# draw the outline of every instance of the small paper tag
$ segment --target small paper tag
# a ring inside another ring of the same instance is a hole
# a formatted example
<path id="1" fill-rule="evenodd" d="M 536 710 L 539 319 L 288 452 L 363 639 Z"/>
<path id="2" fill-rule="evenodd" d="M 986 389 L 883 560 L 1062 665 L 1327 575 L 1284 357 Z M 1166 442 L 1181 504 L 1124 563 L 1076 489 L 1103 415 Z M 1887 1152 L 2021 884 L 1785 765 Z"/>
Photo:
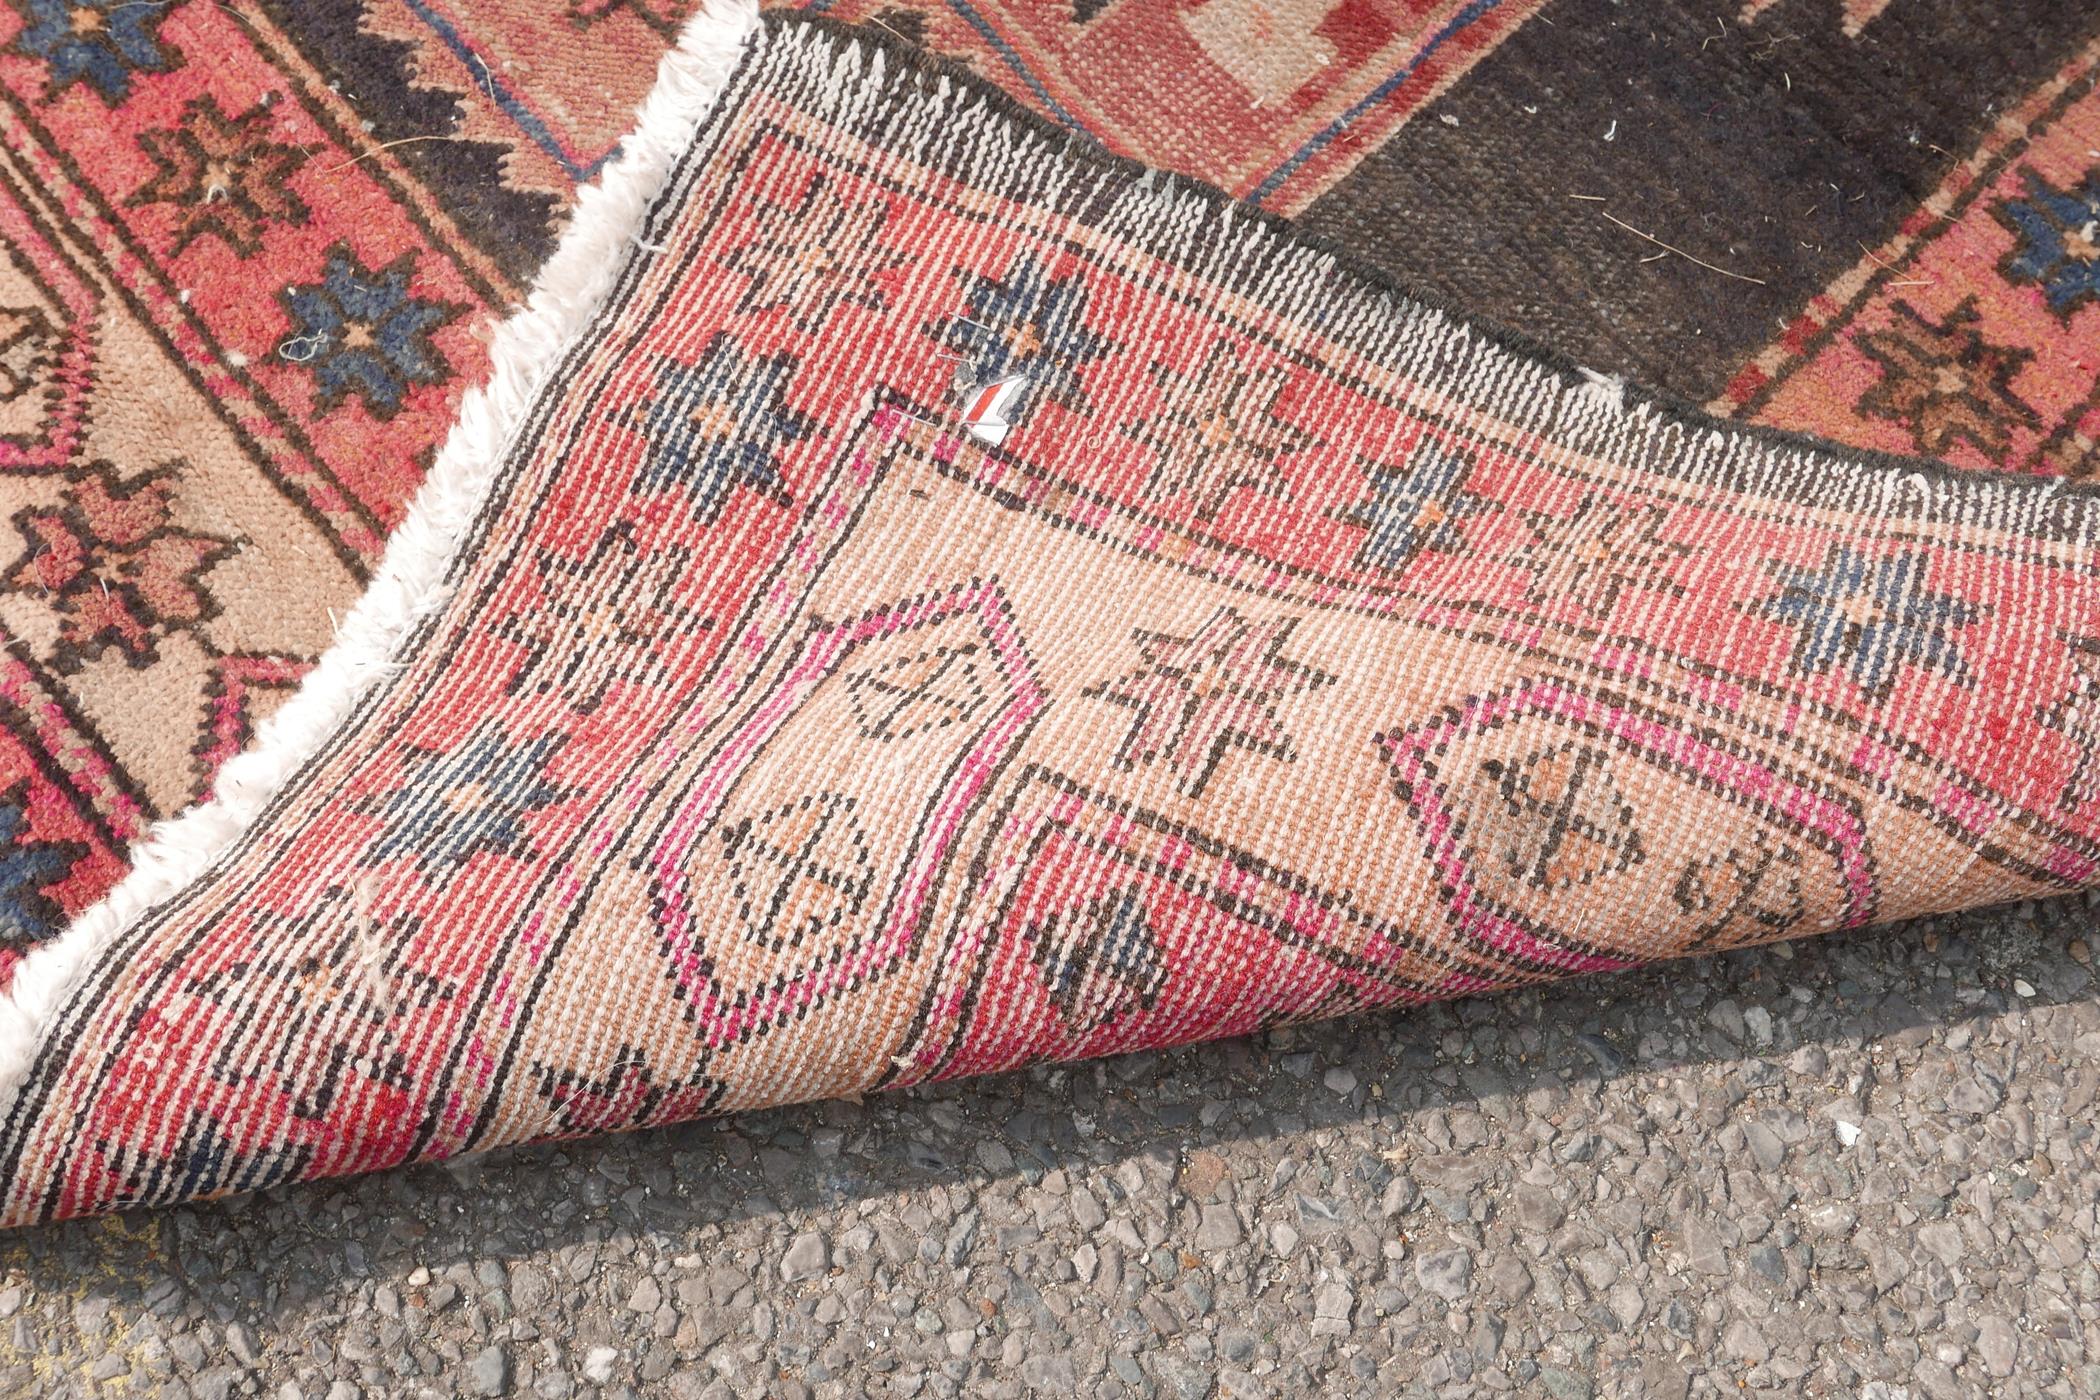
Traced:
<path id="1" fill-rule="evenodd" d="M 970 393 L 962 421 L 970 433 L 989 445 L 1000 446 L 1014 425 L 1008 416 L 1009 411 L 1015 407 L 1027 383 L 1024 376 L 1011 376 L 978 387 Z"/>

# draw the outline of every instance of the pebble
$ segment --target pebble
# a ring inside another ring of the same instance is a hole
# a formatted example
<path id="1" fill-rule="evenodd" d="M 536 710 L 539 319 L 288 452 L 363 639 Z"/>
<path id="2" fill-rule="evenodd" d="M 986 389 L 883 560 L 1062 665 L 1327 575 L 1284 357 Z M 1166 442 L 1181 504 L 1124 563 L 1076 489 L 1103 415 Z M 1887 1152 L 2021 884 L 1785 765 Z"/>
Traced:
<path id="1" fill-rule="evenodd" d="M 474 1394 L 485 1396 L 501 1396 L 507 1393 L 511 1383 L 512 1373 L 510 1356 L 503 1347 L 493 1345 L 484 1348 L 474 1356 L 468 1370 L 468 1379 Z"/>
<path id="2" fill-rule="evenodd" d="M 1349 1330 L 1349 1321 L 1355 1302 L 1353 1292 L 1345 1282 L 1335 1280 L 1321 1287 L 1314 1296 L 1314 1335 L 1331 1334 L 1346 1334 Z"/>
<path id="3" fill-rule="evenodd" d="M 1214 1203 L 1203 1207 L 1193 1241 L 1196 1248 L 1205 1251 L 1215 1251 L 1229 1249 L 1239 1245 L 1244 1237 L 1238 1216 L 1230 1206 L 1222 1203 Z"/>
<path id="4" fill-rule="evenodd" d="M 783 1280 L 792 1283 L 818 1278 L 830 1268 L 830 1255 L 828 1243 L 822 1234 L 810 1231 L 797 1235 L 782 1259 L 780 1269 Z"/>
<path id="5" fill-rule="evenodd" d="M 1472 1259 L 1464 1249 L 1452 1248 L 1424 1254 L 1416 1258 L 1415 1269 L 1417 1281 L 1425 1288 L 1449 1302 L 1455 1302 L 1464 1297 L 1469 1288 L 1473 1267 Z"/>

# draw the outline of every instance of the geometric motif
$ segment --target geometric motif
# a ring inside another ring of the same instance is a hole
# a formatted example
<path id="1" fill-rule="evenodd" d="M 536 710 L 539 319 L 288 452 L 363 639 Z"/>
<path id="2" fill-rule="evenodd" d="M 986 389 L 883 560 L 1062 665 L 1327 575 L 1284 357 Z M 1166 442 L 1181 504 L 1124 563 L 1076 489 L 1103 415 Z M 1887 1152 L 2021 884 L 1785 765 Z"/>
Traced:
<path id="1" fill-rule="evenodd" d="M 1027 932 L 1042 979 L 1063 1018 L 1075 1033 L 1088 1034 L 1107 1025 L 1129 1010 L 1153 1008 L 1167 976 L 1148 911 L 1135 893 L 1120 891 L 1101 896 L 1031 926 Z"/>
<path id="2" fill-rule="evenodd" d="M 1995 207 L 1997 217 L 2020 234 L 2020 243 L 2001 268 L 2008 281 L 2039 284 L 2050 311 L 2067 318 L 2079 305 L 2100 297 L 2100 169 L 2089 175 L 2082 191 L 2058 190 L 2032 171 L 2024 172 L 2030 196 L 2024 200 L 2009 200 Z"/>
<path id="3" fill-rule="evenodd" d="M 1053 277 L 1039 258 L 1025 253 L 1017 258 L 1002 277 L 992 278 L 960 268 L 954 269 L 965 292 L 962 312 L 925 327 L 954 358 L 953 384 L 958 394 L 1016 375 L 1026 380 L 1026 389 L 1012 409 L 1015 416 L 1046 400 L 1080 412 L 1087 402 L 1078 367 L 1109 355 L 1111 343 L 1087 325 L 1088 290 L 1084 280 L 1075 276 Z"/>
<path id="4" fill-rule="evenodd" d="M 1593 619 L 1610 619 L 1623 592 L 1634 588 L 1668 597 L 1681 597 L 1686 590 L 1669 576 L 1670 563 L 1693 555 L 1691 544 L 1661 537 L 1658 532 L 1669 513 L 1664 506 L 1650 503 L 1630 507 L 1591 492 L 1566 516 L 1530 510 L 1520 514 L 1532 537 L 1509 552 L 1506 561 L 1532 574 L 1526 595 L 1529 602 L 1542 607 L 1564 599 Z"/>
<path id="5" fill-rule="evenodd" d="M 410 288 L 416 271 L 414 253 L 405 253 L 378 270 L 368 269 L 346 243 L 331 249 L 319 281 L 288 287 L 280 296 L 291 327 L 275 351 L 281 360 L 303 367 L 314 378 L 314 414 L 324 417 L 355 396 L 372 416 L 383 421 L 399 413 L 412 387 L 444 383 L 452 369 L 430 336 L 464 313 L 463 307 L 413 294 Z"/>
<path id="6" fill-rule="evenodd" d="M 644 1051 L 623 1044 L 613 1056 L 609 1067 L 600 1073 L 535 1065 L 535 1088 L 556 1115 L 558 1136 L 629 1130 L 660 1122 L 677 1122 L 703 1114 L 712 1108 L 725 1086 L 697 1070 L 678 1083 L 659 1083 Z"/>
<path id="7" fill-rule="evenodd" d="M 1806 912 L 1799 869 L 1802 859 L 1799 849 L 1761 829 L 1753 833 L 1747 853 L 1735 847 L 1686 866 L 1671 893 L 1677 908 L 1695 924 L 1691 947 L 1706 950 L 1762 942 L 1781 935 L 1797 924 Z"/>
<path id="8" fill-rule="evenodd" d="M 538 604 L 507 616 L 494 634 L 519 646 L 523 660 L 504 688 L 505 694 L 557 694 L 575 714 L 595 713 L 615 685 L 639 685 L 665 646 L 703 634 L 712 627 L 711 619 L 696 617 L 676 596 L 691 572 L 691 552 L 678 546 L 645 549 L 624 524 L 602 534 L 589 557 L 577 564 L 552 552 L 542 552 L 532 564 L 540 586 Z"/>
<path id="9" fill-rule="evenodd" d="M 719 831 L 722 856 L 731 877 L 738 916 L 748 938 L 774 952 L 810 942 L 861 912 L 875 875 L 866 833 L 854 816 L 851 796 L 815 794 L 736 821 Z"/>
<path id="10" fill-rule="evenodd" d="M 1900 324 L 1863 333 L 1857 338 L 1860 351 L 1882 369 L 1882 378 L 1859 399 L 1859 412 L 1903 425 L 1922 452 L 1945 457 L 1957 443 L 1966 443 L 1988 456 L 2004 456 L 2015 427 L 2035 423 L 2037 414 L 2014 390 L 2011 383 L 2033 357 L 2031 350 L 1992 343 L 1983 337 L 1974 297 L 1969 297 L 1938 322 L 1929 320 L 1904 303 L 1897 304 Z"/>
<path id="11" fill-rule="evenodd" d="M 61 675 L 75 671 L 114 646 L 135 669 L 158 660 L 157 641 L 175 631 L 193 628 L 213 617 L 218 609 L 201 581 L 206 572 L 235 551 L 233 543 L 175 525 L 172 495 L 187 466 L 178 459 L 128 479 L 110 462 L 98 460 L 67 472 L 64 504 L 56 510 L 27 508 L 14 518 L 27 548 L 5 577 L 9 586 L 42 599 L 58 616 L 60 642 L 51 658 Z"/>
<path id="12" fill-rule="evenodd" d="M 30 835 L 29 785 L 25 778 L 0 793 L 0 949 L 18 953 L 58 932 L 64 917 L 58 903 L 45 892 L 47 887 L 59 881 L 85 853 L 87 847 L 77 842 L 40 840 Z"/>
<path id="13" fill-rule="evenodd" d="M 1981 610 L 1951 595 L 1926 592 L 1921 584 L 1931 561 L 1926 554 L 1906 553 L 1874 558 L 1843 544 L 1832 544 L 1822 567 L 1771 565 L 1770 572 L 1784 582 L 1782 589 L 1755 602 L 1757 612 L 1798 629 L 1791 663 L 1796 673 L 1813 676 L 1842 665 L 1869 695 L 1887 695 L 1905 663 L 1928 668 L 1952 680 L 1967 674 L 1951 630 L 1974 624 Z"/>
<path id="14" fill-rule="evenodd" d="M 300 148 L 270 138 L 274 114 L 262 105 L 230 118 L 209 93 L 189 102 L 177 127 L 142 132 L 139 143 L 158 169 L 129 199 L 133 205 L 167 204 L 174 220 L 173 250 L 179 252 L 209 233 L 242 258 L 259 254 L 266 225 L 303 225 L 311 212 L 289 181 L 308 158 Z"/>
<path id="15" fill-rule="evenodd" d="M 294 920 L 272 914 L 258 919 L 253 937 L 266 951 L 188 979 L 184 990 L 219 1007 L 239 1006 L 255 1035 L 227 1039 L 211 1070 L 224 1083 L 244 1087 L 269 1074 L 296 1118 L 325 1119 L 348 1082 L 363 1081 L 396 1088 L 407 1087 L 407 1056 L 388 1029 L 409 1023 L 414 1014 L 458 996 L 455 982 L 401 963 L 405 946 L 421 926 L 413 915 L 374 919 L 369 897 L 360 890 L 337 887 L 327 890 L 311 914 Z M 309 945 L 297 936 L 305 929 L 336 930 L 330 942 Z M 257 1057 L 258 1044 L 276 1049 Z"/>
<path id="16" fill-rule="evenodd" d="M 0 308 L 0 403 L 11 403 L 43 387 L 56 349 L 57 331 L 42 309 L 32 307 Z"/>
<path id="17" fill-rule="evenodd" d="M 1473 806 L 1468 824 L 1488 834 L 1509 876 L 1547 891 L 1588 884 L 1602 874 L 1622 871 L 1644 859 L 1636 814 L 1612 780 L 1612 758 L 1608 750 L 1572 739 L 1510 760 L 1488 759 L 1481 764 L 1481 781 L 1492 797 L 1489 804 Z"/>
<path id="18" fill-rule="evenodd" d="M 372 864 L 410 856 L 418 869 L 434 880 L 447 880 L 476 855 L 527 856 L 533 849 L 531 830 L 522 818 L 562 802 L 568 792 L 548 779 L 546 765 L 564 741 L 559 735 L 544 735 L 522 743 L 511 741 L 500 719 L 492 716 L 452 747 L 410 747 L 406 753 L 406 777 L 391 793 L 362 800 L 356 810 L 386 821 L 366 855 Z"/>
<path id="19" fill-rule="evenodd" d="M 1444 716 L 1374 740 L 1390 763 L 1395 792 L 1417 821 L 1452 931 L 1480 956 L 1513 970 L 1602 971 L 1642 960 L 1653 949 L 1778 938 L 1811 918 L 1821 927 L 1851 927 L 1869 919 L 1875 906 L 1876 886 L 1857 807 L 1801 774 L 1732 752 L 1660 715 L 1558 681 L 1542 680 L 1470 700 Z"/>
<path id="20" fill-rule="evenodd" d="M 1485 501 L 1464 491 L 1463 482 L 1473 464 L 1426 436 L 1414 446 L 1404 468 L 1365 458 L 1361 462 L 1369 494 L 1335 512 L 1335 518 L 1368 531 L 1355 554 L 1356 565 L 1392 573 L 1402 570 L 1422 551 L 1450 554 L 1462 552 L 1467 542 L 1456 521 L 1486 509 Z"/>
<path id="21" fill-rule="evenodd" d="M 1123 428 L 1125 432 L 1157 453 L 1157 462 L 1146 482 L 1147 492 L 1162 501 L 1187 499 L 1199 520 L 1212 521 L 1241 487 L 1266 495 L 1282 495 L 1286 478 L 1279 459 L 1312 446 L 1315 437 L 1280 417 L 1281 398 L 1292 377 L 1287 366 L 1246 369 L 1229 343 L 1213 346 L 1200 368 L 1191 373 L 1155 363 L 1151 375 L 1164 391 L 1164 408 Z"/>
<path id="22" fill-rule="evenodd" d="M 218 1119 L 202 1108 L 191 1109 L 173 1145 L 165 1151 L 101 1139 L 94 1143 L 111 1200 L 119 1210 L 137 1204 L 259 1190 L 301 1176 L 313 1156 L 306 1146 L 279 1147 L 252 1153 L 237 1150 Z"/>
<path id="23" fill-rule="evenodd" d="M 747 487 L 778 503 L 787 504 L 781 452 L 811 435 L 815 422 L 786 404 L 784 395 L 798 362 L 786 354 L 761 358 L 748 355 L 726 331 L 713 336 L 695 364 L 666 358 L 657 361 L 654 393 L 616 418 L 648 439 L 647 455 L 635 481 L 635 490 L 688 493 L 697 519 L 707 525 L 718 519 L 736 488 Z"/>
<path id="24" fill-rule="evenodd" d="M 975 659 L 981 649 L 973 643 L 954 648 L 944 647 L 854 672 L 845 679 L 861 734 L 884 740 L 908 738 L 929 729 L 968 721 L 988 699 Z"/>
<path id="25" fill-rule="evenodd" d="M 2057 699 L 2036 711 L 2036 721 L 2066 739 L 2076 755 L 2070 772 L 2062 784 L 2056 803 L 2059 809 L 2073 813 L 2100 793 L 2100 638 L 2064 634 L 2063 639 L 2074 675 L 2070 685 Z"/>
<path id="26" fill-rule="evenodd" d="M 654 919 L 670 980 L 704 1047 L 733 1046 L 893 975 L 916 946 L 914 931 L 931 895 L 930 872 L 939 870 L 1001 752 L 1042 705 L 1025 651 L 994 585 L 974 584 L 877 608 L 847 622 L 811 625 L 769 689 L 749 700 L 729 742 L 696 774 L 687 797 L 649 829 L 634 833 L 635 863 L 650 874 Z M 826 788 L 814 791 L 800 762 L 818 751 L 828 755 Z M 724 926 L 742 929 L 739 948 L 718 935 Z"/>
<path id="27" fill-rule="evenodd" d="M 1277 710 L 1280 701 L 1333 683 L 1336 677 L 1281 654 L 1300 619 L 1282 616 L 1252 621 L 1227 605 L 1216 610 L 1200 627 L 1186 637 L 1138 628 L 1131 635 L 1144 661 L 1141 668 L 1090 687 L 1080 693 L 1135 711 L 1113 761 L 1123 769 L 1163 762 L 1185 795 L 1199 797 L 1230 748 L 1237 747 L 1290 764 L 1297 756 Z"/>
<path id="28" fill-rule="evenodd" d="M 890 211 L 876 201 L 849 201 L 839 193 L 834 182 L 820 176 L 812 180 L 796 208 L 782 211 L 783 227 L 735 250 L 726 260 L 727 267 L 751 279 L 735 310 L 746 315 L 787 309 L 797 331 L 816 333 L 835 307 L 848 304 L 877 312 L 885 307 L 884 295 L 875 278 L 909 265 L 904 253 L 877 253 L 880 262 L 871 269 L 864 258 L 853 262 L 838 255 L 838 248 L 878 250 L 881 231 Z"/>
<path id="29" fill-rule="evenodd" d="M 167 11 L 160 5 L 139 5 L 120 0 L 9 0 L 27 21 L 11 46 L 18 51 L 43 60 L 48 65 L 50 90 L 54 95 L 84 82 L 108 105 L 120 104 L 129 94 L 130 76 L 134 71 L 165 72 L 177 67 L 180 60 L 158 40 L 158 31 Z"/>

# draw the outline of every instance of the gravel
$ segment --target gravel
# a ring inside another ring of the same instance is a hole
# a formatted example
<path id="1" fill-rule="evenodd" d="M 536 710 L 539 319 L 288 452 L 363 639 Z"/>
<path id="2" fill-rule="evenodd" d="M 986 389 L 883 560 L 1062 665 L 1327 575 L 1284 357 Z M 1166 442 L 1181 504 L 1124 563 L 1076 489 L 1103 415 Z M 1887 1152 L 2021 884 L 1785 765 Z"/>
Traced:
<path id="1" fill-rule="evenodd" d="M 2093 901 L 2030 906 L 1172 1052 L 801 1108 L 0 1236 L 0 1395 L 219 1397 L 620 1397 L 1530 1395 L 2084 1396 L 2100 1393 L 2099 991 L 2090 968 Z"/>

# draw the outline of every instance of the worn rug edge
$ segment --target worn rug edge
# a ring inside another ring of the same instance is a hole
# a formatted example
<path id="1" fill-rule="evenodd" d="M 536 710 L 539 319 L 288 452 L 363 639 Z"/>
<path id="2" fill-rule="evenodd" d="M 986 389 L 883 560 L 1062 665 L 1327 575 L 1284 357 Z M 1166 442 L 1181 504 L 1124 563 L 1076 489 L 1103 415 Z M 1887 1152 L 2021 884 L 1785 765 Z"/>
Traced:
<path id="1" fill-rule="evenodd" d="M 571 221 L 521 309 L 494 327 L 488 380 L 464 395 L 452 430 L 389 543 L 372 581 L 337 631 L 336 639 L 294 695 L 260 726 L 252 747 L 224 765 L 208 799 L 155 826 L 130 852 L 131 870 L 102 900 L 83 912 L 58 937 L 29 951 L 0 999 L 0 1096 L 11 1095 L 31 1067 L 44 1030 L 103 948 L 148 912 L 183 892 L 244 834 L 278 792 L 350 717 L 355 707 L 392 666 L 397 650 L 418 622 L 443 606 L 451 590 L 452 566 L 517 433 L 549 375 L 587 329 L 627 260 L 622 255 L 643 226 L 648 210 L 733 72 L 758 25 L 758 0 L 707 0 L 660 63 L 657 79 L 620 148 L 597 182 L 580 190 Z"/>

